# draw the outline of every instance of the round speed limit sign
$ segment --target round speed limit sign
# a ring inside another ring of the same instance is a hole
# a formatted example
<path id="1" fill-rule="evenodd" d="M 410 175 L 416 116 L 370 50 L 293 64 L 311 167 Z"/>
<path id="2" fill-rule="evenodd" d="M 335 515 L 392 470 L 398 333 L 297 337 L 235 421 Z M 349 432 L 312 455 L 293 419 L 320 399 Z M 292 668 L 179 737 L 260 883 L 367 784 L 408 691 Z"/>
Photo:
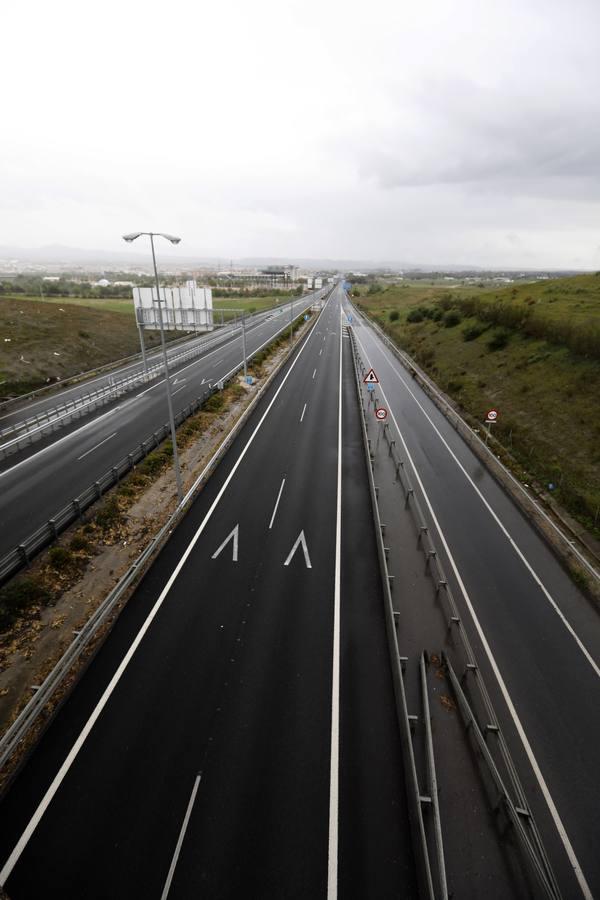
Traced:
<path id="1" fill-rule="evenodd" d="M 380 407 L 375 410 L 375 417 L 380 421 L 384 421 L 387 417 L 387 410 L 384 408 Z"/>
<path id="2" fill-rule="evenodd" d="M 494 422 L 498 419 L 498 414 L 497 410 L 493 409 L 492 409 L 487 412 L 486 420 L 490 422 Z"/>

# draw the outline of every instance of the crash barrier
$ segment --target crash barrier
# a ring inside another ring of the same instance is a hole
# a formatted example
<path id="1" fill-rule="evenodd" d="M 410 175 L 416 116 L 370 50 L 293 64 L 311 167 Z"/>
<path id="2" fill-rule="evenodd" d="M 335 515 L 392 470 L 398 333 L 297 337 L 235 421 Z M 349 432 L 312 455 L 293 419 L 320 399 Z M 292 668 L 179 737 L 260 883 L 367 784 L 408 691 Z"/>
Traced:
<path id="1" fill-rule="evenodd" d="M 437 793 L 430 790 L 427 794 L 421 790 L 416 767 L 412 734 L 412 719 L 408 711 L 403 672 L 403 662 L 399 651 L 392 595 L 393 578 L 389 573 L 387 562 L 388 549 L 384 544 L 385 527 L 380 518 L 377 488 L 374 481 L 373 460 L 370 449 L 365 412 L 360 386 L 359 373 L 360 358 L 357 354 L 354 337 L 351 331 L 347 329 L 351 339 L 356 388 L 359 401 L 362 436 L 367 460 L 367 467 L 380 569 L 384 596 L 384 612 L 397 716 L 400 734 L 410 823 L 420 891 L 419 895 L 430 900 L 447 897 L 437 886 L 446 883 L 441 829 L 436 827 L 434 838 L 436 850 L 434 860 L 430 854 L 427 834 L 428 826 L 424 812 L 426 804 L 434 805 L 437 810 L 435 821 L 439 822 L 439 811 Z M 433 746 L 431 741 L 430 756 L 434 773 Z"/>
<path id="2" fill-rule="evenodd" d="M 136 361 L 142 362 L 142 356 L 141 351 L 128 356 L 71 376 L 51 382 L 33 391 L 0 401 L 0 413 L 4 414 L 8 410 L 27 401 L 36 399 L 59 388 L 63 389 L 76 384 L 120 368 L 128 363 L 134 366 Z M 182 337 L 170 340 L 167 345 L 169 349 L 189 341 L 193 341 L 194 337 L 187 333 Z M 161 352 L 160 348 L 148 351 L 148 356 L 153 357 Z"/>
<path id="3" fill-rule="evenodd" d="M 387 446 L 396 474 L 396 481 L 404 498 L 404 507 L 412 513 L 417 532 L 417 544 L 425 558 L 425 570 L 433 582 L 436 595 L 444 614 L 451 644 L 455 649 L 460 665 L 458 676 L 446 653 L 443 658 L 462 717 L 478 758 L 485 769 L 484 778 L 501 833 L 508 831 L 514 836 L 541 895 L 552 900 L 559 900 L 561 894 L 532 813 L 494 709 L 480 669 L 458 610 L 455 598 L 439 556 L 419 499 L 414 489 L 405 461 L 398 450 L 387 423 L 376 422 Z M 375 390 L 364 396 L 363 381 L 370 368 L 362 359 L 353 330 L 348 327 L 354 357 L 357 388 L 364 423 L 371 477 L 374 458 L 368 431 L 368 418 L 374 419 L 374 411 L 381 404 Z M 391 642 L 392 655 L 398 652 L 396 640 Z M 426 691 L 421 667 L 423 691 Z M 366 416 L 372 406 L 373 415 Z M 390 580 L 386 569 L 386 584 Z M 393 665 L 397 668 L 398 664 L 393 657 Z M 378 527 L 379 541 L 383 541 Z"/>
<path id="4" fill-rule="evenodd" d="M 600 572 L 575 545 L 575 541 L 579 542 L 593 559 L 598 561 L 597 551 L 586 541 L 584 536 L 574 529 L 555 507 L 551 511 L 561 524 L 562 529 L 546 511 L 541 504 L 508 469 L 479 435 L 462 417 L 433 382 L 407 353 L 399 349 L 374 320 L 369 318 L 368 323 L 406 370 L 418 383 L 491 474 L 510 495 L 562 563 L 577 562 L 596 583 L 600 583 Z"/>
<path id="5" fill-rule="evenodd" d="M 83 512 L 104 495 L 109 489 L 115 485 L 165 439 L 170 433 L 169 424 L 164 424 L 127 454 L 77 497 L 72 499 L 19 545 L 0 559 L 0 585 L 3 584 L 29 563 L 34 556 L 54 541 L 60 533 L 82 516 Z M 202 405 L 218 388 L 208 386 L 202 394 L 176 414 L 174 418 L 176 427 L 200 409 Z M 289 328 L 289 321 L 268 340 L 268 344 L 275 340 Z M 221 385 L 228 383 L 242 367 L 241 362 L 238 367 L 230 373 L 227 380 L 218 382 Z M 248 362 L 264 348 L 261 347 L 248 356 Z"/>
<path id="6" fill-rule="evenodd" d="M 78 418 L 159 377 L 164 371 L 164 363 L 161 359 L 148 367 L 147 371 L 138 371 L 122 379 L 116 380 L 95 391 L 92 391 L 8 427 L 0 431 L 0 460 L 22 449 L 34 440 L 38 440 Z M 169 366 L 179 365 L 203 355 L 209 347 L 220 345 L 230 339 L 235 332 L 228 332 L 198 343 L 193 348 L 169 357 Z"/>
<path id="7" fill-rule="evenodd" d="M 59 661 L 0 740 L 0 770 L 25 743 L 35 727 L 42 723 L 44 728 L 48 726 L 58 707 L 50 708 L 50 704 L 73 670 L 74 665 L 94 638 L 98 635 L 103 626 L 107 626 L 104 637 L 117 619 L 120 604 L 126 601 L 129 591 L 147 570 L 153 560 L 245 425 L 265 393 L 290 357 L 308 337 L 319 318 L 317 314 L 300 341 L 292 347 L 268 376 L 215 453 L 164 526 L 158 532 L 79 632 L 75 634 L 74 639 Z M 203 401 L 216 390 L 211 389 L 199 400 Z"/>

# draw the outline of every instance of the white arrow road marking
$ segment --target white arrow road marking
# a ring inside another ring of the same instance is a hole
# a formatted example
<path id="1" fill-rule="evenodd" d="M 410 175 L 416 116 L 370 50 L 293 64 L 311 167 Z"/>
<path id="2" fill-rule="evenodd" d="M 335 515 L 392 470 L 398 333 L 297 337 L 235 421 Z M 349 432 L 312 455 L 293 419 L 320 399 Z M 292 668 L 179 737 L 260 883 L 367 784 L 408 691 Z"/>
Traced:
<path id="1" fill-rule="evenodd" d="M 305 562 L 307 568 L 312 568 L 309 555 L 306 541 L 303 529 L 302 530 L 292 548 L 283 566 L 288 566 L 290 563 L 299 545 L 302 544 Z"/>
<path id="2" fill-rule="evenodd" d="M 222 551 L 232 538 L 233 540 L 233 553 L 232 560 L 237 563 L 238 559 L 239 528 L 239 522 L 211 557 L 214 559 L 217 558 Z"/>

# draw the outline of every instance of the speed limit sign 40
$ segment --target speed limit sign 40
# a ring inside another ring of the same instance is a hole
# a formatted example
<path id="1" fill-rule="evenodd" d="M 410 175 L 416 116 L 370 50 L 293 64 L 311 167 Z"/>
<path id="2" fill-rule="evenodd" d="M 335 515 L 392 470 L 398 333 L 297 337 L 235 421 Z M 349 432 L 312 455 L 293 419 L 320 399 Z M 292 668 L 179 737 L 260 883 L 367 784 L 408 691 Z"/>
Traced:
<path id="1" fill-rule="evenodd" d="M 387 417 L 387 410 L 384 408 L 380 407 L 375 409 L 375 415 L 376 419 L 380 421 L 384 421 Z"/>

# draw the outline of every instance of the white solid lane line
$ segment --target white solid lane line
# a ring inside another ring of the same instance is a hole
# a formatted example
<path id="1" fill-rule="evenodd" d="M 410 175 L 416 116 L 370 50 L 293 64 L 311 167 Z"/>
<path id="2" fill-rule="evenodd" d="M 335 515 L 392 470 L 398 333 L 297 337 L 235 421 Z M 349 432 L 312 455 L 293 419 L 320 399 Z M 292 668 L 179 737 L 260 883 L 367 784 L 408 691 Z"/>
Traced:
<path id="1" fill-rule="evenodd" d="M 27 844 L 95 724 L 128 666 L 142 640 L 156 616 L 179 574 L 193 550 L 254 440 L 305 349 L 310 345 L 311 333 L 303 343 L 262 416 L 247 441 L 226 479 L 151 610 L 118 667 L 57 773 L 49 786 L 0 873 L 0 886 L 4 886 Z"/>
<path id="2" fill-rule="evenodd" d="M 338 456 L 337 479 L 336 535 L 334 597 L 333 658 L 332 683 L 332 712 L 330 766 L 329 827 L 328 856 L 328 883 L 327 896 L 328 900 L 337 900 L 338 888 L 339 799 L 339 727 L 340 709 L 339 705 L 340 695 L 340 610 L 341 588 L 341 521 L 342 499 L 342 362 L 343 342 L 341 338 L 341 315 L 340 318 L 340 344 L 338 418 Z"/>
<path id="3" fill-rule="evenodd" d="M 479 620 L 470 597 L 449 547 L 412 457 L 383 388 L 380 382 L 379 388 L 389 411 L 398 435 L 411 466 L 449 561 L 496 680 L 541 790 L 570 863 L 585 900 L 593 900 L 593 897 L 571 843 L 532 749 L 524 729 Z M 370 366 L 369 358 L 363 344 L 355 334 L 364 352 Z"/>
<path id="4" fill-rule="evenodd" d="M 177 863 L 195 800 L 202 774 L 198 774 L 196 777 L 182 826 L 180 832 L 173 857 L 161 896 L 161 900 L 166 900 L 169 892 Z"/>
<path id="5" fill-rule="evenodd" d="M 172 397 L 174 396 L 182 390 L 186 388 L 188 386 L 186 385 L 182 385 L 182 386 L 177 389 L 177 390 L 172 392 Z"/>
<path id="6" fill-rule="evenodd" d="M 273 511 L 271 519 L 269 525 L 269 530 L 271 530 L 274 522 L 280 500 L 285 483 L 285 478 L 283 478 L 279 491 Z"/>
<path id="7" fill-rule="evenodd" d="M 593 670 L 596 676 L 600 678 L 600 667 L 577 634 L 546 587 L 492 507 L 460 461 L 407 383 L 390 363 L 390 368 L 399 379 L 418 406 L 448 452 L 494 520 L 529 573 L 540 589 L 568 632 L 575 641 L 578 647 Z"/>
<path id="8" fill-rule="evenodd" d="M 89 450 L 77 458 L 77 462 L 81 460 L 93 452 L 108 441 L 115 436 L 118 432 L 117 431 L 101 441 Z"/>
<path id="9" fill-rule="evenodd" d="M 304 422 L 303 421 L 303 420 L 307 406 L 306 402 L 304 405 L 300 419 L 300 423 Z"/>

